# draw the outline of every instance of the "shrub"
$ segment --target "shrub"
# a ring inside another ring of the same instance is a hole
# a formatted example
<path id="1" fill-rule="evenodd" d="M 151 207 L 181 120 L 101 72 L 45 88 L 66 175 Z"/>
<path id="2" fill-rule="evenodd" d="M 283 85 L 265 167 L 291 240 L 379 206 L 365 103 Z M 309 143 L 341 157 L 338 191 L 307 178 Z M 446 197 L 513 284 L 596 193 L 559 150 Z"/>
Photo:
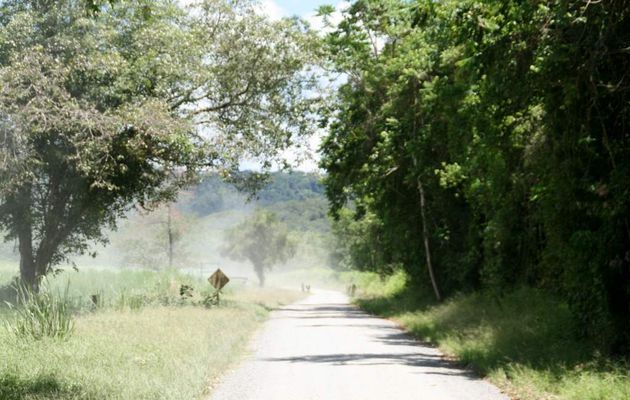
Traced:
<path id="1" fill-rule="evenodd" d="M 68 295 L 68 287 L 61 293 L 54 293 L 44 286 L 39 293 L 35 293 L 22 286 L 16 286 L 17 298 L 16 306 L 8 303 L 9 307 L 15 309 L 15 314 L 14 318 L 6 322 L 6 326 L 10 332 L 21 338 L 30 338 L 38 340 L 47 337 L 61 339 L 66 339 L 73 331 L 75 325 Z"/>

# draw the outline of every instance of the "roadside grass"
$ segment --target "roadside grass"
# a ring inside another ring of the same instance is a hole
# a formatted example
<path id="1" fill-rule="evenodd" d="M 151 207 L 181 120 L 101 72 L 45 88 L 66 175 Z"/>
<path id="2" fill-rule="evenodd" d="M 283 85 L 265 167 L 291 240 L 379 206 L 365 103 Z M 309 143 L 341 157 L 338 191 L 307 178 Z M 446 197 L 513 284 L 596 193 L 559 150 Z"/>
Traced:
<path id="1" fill-rule="evenodd" d="M 113 272 L 85 270 L 78 274 L 63 274 L 51 280 L 50 286 L 55 289 L 70 280 L 70 292 L 76 313 L 74 333 L 65 339 L 44 338 L 39 340 L 17 336 L 3 326 L 18 315 L 7 307 L 0 308 L 0 400 L 80 399 L 201 399 L 209 393 L 219 377 L 243 352 L 249 339 L 271 309 L 298 300 L 302 293 L 272 289 L 225 290 L 220 307 L 205 308 L 196 301 L 209 291 L 207 283 L 175 272 L 159 273 L 136 271 Z M 178 291 L 181 284 L 189 284 L 196 288 L 194 297 L 182 299 Z M 90 304 L 89 296 L 96 291 L 104 297 L 103 303 L 96 307 Z M 137 304 L 129 300 L 134 296 L 138 299 Z"/>
<path id="2" fill-rule="evenodd" d="M 630 400 L 630 364 L 621 360 L 610 361 L 599 355 L 591 344 L 578 338 L 577 331 L 567 306 L 539 290 L 522 288 L 500 297 L 489 294 L 470 294 L 456 296 L 437 306 L 423 290 L 411 287 L 403 273 L 398 273 L 382 282 L 376 274 L 355 273 L 351 278 L 360 287 L 354 302 L 368 312 L 390 318 L 398 322 L 414 336 L 437 345 L 448 355 L 495 383 L 514 399 L 525 400 L 555 399 L 570 400 Z"/>
<path id="3" fill-rule="evenodd" d="M 135 309 L 152 305 L 181 305 L 182 301 L 179 291 L 181 285 L 187 285 L 195 288 L 193 301 L 209 293 L 213 290 L 206 281 L 174 270 L 157 272 L 148 270 L 126 270 L 82 268 L 78 271 L 67 269 L 55 276 L 47 277 L 43 285 L 52 292 L 63 292 L 68 289 L 67 297 L 71 307 L 77 312 L 92 310 L 94 305 L 91 298 L 94 295 L 98 296 L 98 307 L 122 309 L 131 308 Z M 11 286 L 12 280 L 18 270 L 17 265 L 0 265 L 0 302 L 5 301 L 12 302 L 12 296 L 15 292 Z"/>
<path id="4" fill-rule="evenodd" d="M 48 340 L 30 341 L 17 340 L 3 332 L 0 341 L 3 356 L 0 362 L 0 398 L 8 400 L 31 399 L 188 399 L 199 398 L 208 392 L 213 382 L 242 352 L 249 337 L 266 315 L 266 311 L 260 307 L 238 307 L 207 309 L 187 306 L 182 308 L 164 307 L 146 308 L 137 312 L 107 311 L 76 319 L 75 335 L 65 341 Z"/>

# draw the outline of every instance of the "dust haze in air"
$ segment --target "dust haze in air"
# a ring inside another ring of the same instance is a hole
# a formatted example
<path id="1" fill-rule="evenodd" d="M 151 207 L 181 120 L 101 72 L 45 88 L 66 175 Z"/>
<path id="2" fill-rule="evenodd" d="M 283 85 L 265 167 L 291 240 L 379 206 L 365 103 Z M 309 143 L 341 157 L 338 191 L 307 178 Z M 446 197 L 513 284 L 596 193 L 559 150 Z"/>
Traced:
<path id="1" fill-rule="evenodd" d="M 161 271 L 171 268 L 196 276 L 207 277 L 219 267 L 232 279 L 232 285 L 258 285 L 258 280 L 251 263 L 246 260 L 235 260 L 225 255 L 223 250 L 228 244 L 227 240 L 228 232 L 245 221 L 252 218 L 257 211 L 273 213 L 287 231 L 294 246 L 293 256 L 283 263 L 276 265 L 265 274 L 267 286 L 298 287 L 303 283 L 326 287 L 334 273 L 330 248 L 332 243 L 331 225 L 327 215 L 327 204 L 321 183 L 321 175 L 314 173 L 296 172 L 290 173 L 278 172 L 273 174 L 269 183 L 252 199 L 218 177 L 211 175 L 204 177 L 200 183 L 181 192 L 176 203 L 162 205 L 150 213 L 131 208 L 126 218 L 119 220 L 117 230 L 108 232 L 109 243 L 105 245 L 94 245 L 88 254 L 73 258 L 73 264 L 80 271 L 95 269 L 128 269 Z M 11 241 L 0 246 L 0 258 L 18 260 L 17 250 Z M 73 265 L 65 265 L 60 268 L 72 274 Z"/>

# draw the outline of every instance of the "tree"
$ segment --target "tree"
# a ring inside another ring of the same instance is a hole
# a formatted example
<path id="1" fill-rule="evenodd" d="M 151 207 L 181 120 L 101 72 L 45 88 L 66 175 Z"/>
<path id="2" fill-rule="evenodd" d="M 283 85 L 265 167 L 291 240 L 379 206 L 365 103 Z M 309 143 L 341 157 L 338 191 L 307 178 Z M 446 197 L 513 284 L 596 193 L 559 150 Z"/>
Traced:
<path id="1" fill-rule="evenodd" d="M 257 210 L 253 217 L 241 223 L 227 233 L 222 254 L 237 261 L 247 261 L 251 262 L 258 277 L 260 286 L 264 286 L 265 280 L 265 271 L 280 263 L 284 263 L 294 255 L 295 249 L 295 243 L 290 239 L 286 225 L 280 222 L 272 212 Z"/>
<path id="2" fill-rule="evenodd" d="M 0 228 L 8 232 L 7 239 L 18 238 L 21 279 L 36 290 L 40 279 L 72 254 L 86 252 L 89 241 L 104 241 L 103 227 L 113 228 L 133 203 L 150 210 L 163 201 L 173 200 L 178 189 L 190 182 L 200 168 L 214 168 L 227 177 L 244 157 L 260 159 L 267 168 L 281 151 L 311 131 L 311 108 L 317 100 L 314 95 L 304 95 L 303 89 L 312 87 L 314 81 L 307 71 L 313 40 L 298 20 L 271 22 L 256 14 L 251 1 L 203 0 L 189 13 L 170 1 L 5 1 L 0 3 Z"/>
<path id="3" fill-rule="evenodd" d="M 358 0 L 350 6 L 339 25 L 326 37 L 332 66 L 348 76 L 331 107 L 328 137 L 324 139 L 322 165 L 327 170 L 326 189 L 334 216 L 343 221 L 345 204 L 353 204 L 353 221 L 363 221 L 379 228 L 379 244 L 363 231 L 343 230 L 352 236 L 345 241 L 370 248 L 376 246 L 384 262 L 400 263 L 416 283 L 445 296 L 464 290 L 490 290 L 499 295 L 521 284 L 545 288 L 567 301 L 584 334 L 600 341 L 602 349 L 628 353 L 630 342 L 627 326 L 630 322 L 630 222 L 629 94 L 630 2 L 504 1 L 392 1 Z"/>

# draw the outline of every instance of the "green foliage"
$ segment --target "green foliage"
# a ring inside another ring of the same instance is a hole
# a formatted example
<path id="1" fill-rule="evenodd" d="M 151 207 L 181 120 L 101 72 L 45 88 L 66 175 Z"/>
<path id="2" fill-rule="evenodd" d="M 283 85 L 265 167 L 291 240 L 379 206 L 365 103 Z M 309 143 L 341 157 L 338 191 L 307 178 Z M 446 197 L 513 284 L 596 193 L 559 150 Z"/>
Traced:
<path id="1" fill-rule="evenodd" d="M 382 228 L 376 216 L 369 212 L 361 218 L 356 218 L 350 209 L 342 209 L 338 214 L 337 219 L 333 224 L 334 240 L 332 254 L 333 264 L 342 269 L 349 269 L 353 268 L 362 271 L 373 271 L 382 274 L 392 273 L 396 265 L 389 263 L 382 239 Z"/>
<path id="2" fill-rule="evenodd" d="M 220 296 L 218 291 L 214 291 L 216 292 L 206 294 L 202 300 L 201 304 L 202 304 L 207 308 L 215 307 L 216 306 L 220 304 Z"/>
<path id="3" fill-rule="evenodd" d="M 526 284 L 556 293 L 566 300 L 583 336 L 599 339 L 602 352 L 627 353 L 630 345 L 630 230 L 630 166 L 628 134 L 630 111 L 627 82 L 630 9 L 628 1 L 609 2 L 443 1 L 360 1 L 352 4 L 339 26 L 325 38 L 333 67 L 349 76 L 327 113 L 330 134 L 323 143 L 322 167 L 328 171 L 325 183 L 341 244 L 342 261 L 357 268 L 377 271 L 387 265 L 402 265 L 417 285 L 427 285 L 419 186 L 424 186 L 429 237 L 437 282 L 444 294 L 485 289 L 500 294 Z M 366 261 L 364 255 L 374 255 L 377 262 Z M 350 203 L 353 211 L 343 210 Z"/>
<path id="4" fill-rule="evenodd" d="M 72 314 L 79 315 L 96 311 L 118 310 L 116 311 L 140 310 L 148 307 L 171 306 L 189 306 L 200 305 L 206 295 L 215 292 L 205 279 L 184 274 L 177 270 L 163 270 L 158 272 L 149 270 L 102 270 L 83 268 L 79 271 L 66 271 L 46 278 L 46 289 L 51 295 L 62 299 Z M 10 304 L 19 305 L 13 281 L 9 279 L 0 282 L 0 299 Z M 190 296 L 182 296 L 181 287 L 189 287 L 193 289 Z M 91 296 L 98 296 L 98 303 L 94 304 Z M 15 273 L 15 266 L 11 266 L 10 272 Z M 0 273 L 4 270 L 0 267 Z"/>
<path id="5" fill-rule="evenodd" d="M 291 201 L 303 201 L 311 199 L 318 199 L 323 198 L 324 192 L 324 188 L 321 182 L 322 175 L 314 173 L 306 173 L 297 171 L 293 171 L 289 173 L 276 172 L 271 174 L 269 184 L 265 186 L 256 194 L 256 198 L 260 204 L 265 205 Z"/>
<path id="6" fill-rule="evenodd" d="M 215 174 L 209 174 L 202 177 L 196 185 L 187 190 L 179 201 L 183 210 L 190 214 L 194 214 L 200 217 L 227 210 L 242 208 L 247 200 L 245 194 L 239 192 L 237 188 L 226 182 L 219 176 Z"/>
<path id="7" fill-rule="evenodd" d="M 45 288 L 38 293 L 33 292 L 27 288 L 21 285 L 16 288 L 17 296 L 17 304 L 14 308 L 16 315 L 6 323 L 6 328 L 18 338 L 39 340 L 45 338 L 65 339 L 72 334 L 74 327 L 74 317 L 68 295 L 68 286 L 62 293 L 50 291 Z"/>
<path id="8" fill-rule="evenodd" d="M 355 284 L 357 287 L 356 295 L 363 300 L 368 299 L 397 297 L 399 293 L 403 292 L 409 282 L 409 278 L 407 274 L 400 270 L 386 277 L 373 272 L 345 271 L 340 274 L 340 279 L 344 282 L 350 284 Z M 371 312 L 381 312 L 385 310 L 368 309 Z M 418 302 L 418 296 L 413 301 Z"/>
<path id="9" fill-rule="evenodd" d="M 286 224 L 291 231 L 304 232 L 314 232 L 322 234 L 330 233 L 331 225 L 327 215 L 328 207 L 328 203 L 323 197 L 316 197 L 299 200 L 293 200 L 273 203 L 264 207 L 266 209 L 275 214 L 279 220 Z"/>
<path id="10" fill-rule="evenodd" d="M 135 5 L 121 1 L 118 8 L 93 18 L 86 15 L 82 2 L 61 2 L 56 6 L 37 2 L 28 8 L 10 3 L 3 3 L 3 30 L 9 35 L 0 40 L 0 68 L 3 138 L 0 195 L 0 224 L 9 231 L 9 238 L 19 239 L 24 279 L 33 286 L 57 264 L 66 260 L 69 254 L 87 251 L 87 240 L 103 240 L 100 227 L 114 224 L 133 201 L 145 205 L 168 198 L 190 177 L 195 165 L 205 159 L 200 139 L 191 133 L 192 123 L 175 115 L 159 89 L 143 80 L 131 91 L 128 80 L 145 60 L 132 49 L 142 44 L 148 49 L 157 47 L 168 53 L 164 40 L 172 31 L 167 31 L 148 42 L 142 33 L 177 17 L 178 11 L 165 3 L 158 5 L 162 19 L 147 20 L 134 13 Z M 136 18 L 127 22 L 137 29 L 137 36 L 117 29 L 129 17 L 117 13 L 125 10 Z M 170 179 L 175 168 L 181 168 L 180 179 Z"/>

